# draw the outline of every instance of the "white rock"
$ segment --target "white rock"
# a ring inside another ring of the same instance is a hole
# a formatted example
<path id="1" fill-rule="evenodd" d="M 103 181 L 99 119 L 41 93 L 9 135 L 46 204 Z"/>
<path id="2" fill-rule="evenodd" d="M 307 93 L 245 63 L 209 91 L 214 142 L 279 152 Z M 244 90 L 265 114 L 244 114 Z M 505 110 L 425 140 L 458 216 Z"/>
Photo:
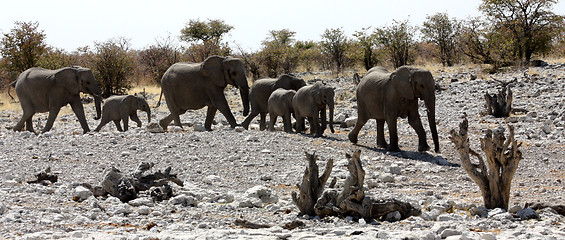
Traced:
<path id="1" fill-rule="evenodd" d="M 207 130 L 205 128 L 204 125 L 200 124 L 194 124 L 193 127 L 194 131 L 199 132 L 203 132 Z"/>
<path id="2" fill-rule="evenodd" d="M 143 206 L 152 207 L 154 206 L 154 202 L 153 202 L 152 198 L 148 197 L 141 197 L 132 200 L 127 203 L 130 205 L 136 207 Z"/>
<path id="3" fill-rule="evenodd" d="M 516 213 L 520 218 L 520 219 L 524 220 L 535 219 L 539 219 L 540 216 L 539 215 L 534 209 L 530 208 L 527 208 L 520 210 Z"/>
<path id="4" fill-rule="evenodd" d="M 469 209 L 469 213 L 473 216 L 487 217 L 489 214 L 489 210 L 483 207 L 473 207 Z"/>
<path id="5" fill-rule="evenodd" d="M 18 184 L 20 183 L 14 180 L 8 180 L 4 182 L 4 186 L 9 187 L 15 187 L 21 184 Z"/>
<path id="6" fill-rule="evenodd" d="M 425 220 L 430 221 L 435 221 L 441 213 L 441 211 L 437 209 L 434 209 L 430 211 L 423 211 L 420 217 Z"/>
<path id="7" fill-rule="evenodd" d="M 137 213 L 140 215 L 147 215 L 151 213 L 151 209 L 149 207 L 145 206 L 141 206 L 137 209 Z"/>
<path id="8" fill-rule="evenodd" d="M 219 183 L 221 180 L 221 178 L 219 176 L 215 175 L 209 175 L 204 178 L 203 182 L 211 185 Z"/>
<path id="9" fill-rule="evenodd" d="M 170 204 L 177 205 L 189 206 L 193 206 L 193 207 L 197 205 L 197 201 L 195 197 L 184 195 L 186 194 L 182 194 L 172 198 L 168 201 Z"/>
<path id="10" fill-rule="evenodd" d="M 459 235 L 463 234 L 459 231 L 454 229 L 448 228 L 444 230 L 443 230 L 440 235 L 441 238 L 444 239 L 451 236 Z"/>
<path id="11" fill-rule="evenodd" d="M 389 173 L 396 175 L 400 175 L 402 171 L 401 167 L 396 164 L 391 164 L 393 165 L 389 166 Z"/>
<path id="12" fill-rule="evenodd" d="M 488 240 L 494 240 L 498 239 L 495 237 L 497 236 L 491 233 L 484 233 L 481 235 L 481 239 Z"/>
<path id="13" fill-rule="evenodd" d="M 388 173 L 386 173 L 382 174 L 379 178 L 379 179 L 381 182 L 390 183 L 394 182 L 395 180 L 394 176 Z"/>
<path id="14" fill-rule="evenodd" d="M 509 212 L 513 214 L 515 214 L 519 211 L 523 209 L 522 207 L 518 205 L 513 205 L 515 206 L 510 207 L 508 211 Z"/>
<path id="15" fill-rule="evenodd" d="M 262 185 L 258 185 L 249 189 L 246 191 L 246 195 L 251 198 L 256 198 L 260 199 L 263 203 L 277 203 L 278 201 L 278 196 L 271 191 L 272 190 L 267 187 Z"/>
<path id="16" fill-rule="evenodd" d="M 87 199 L 94 194 L 88 189 L 82 186 L 78 186 L 72 190 L 72 196 L 73 200 L 78 201 L 83 201 Z"/>
<path id="17" fill-rule="evenodd" d="M 401 218 L 402 217 L 399 211 L 396 211 L 388 213 L 385 219 L 387 221 L 392 222 L 399 221 Z"/>
<path id="18" fill-rule="evenodd" d="M 236 131 L 234 132 L 241 132 L 245 131 L 245 128 L 241 126 L 236 126 L 234 130 Z"/>
<path id="19" fill-rule="evenodd" d="M 345 118 L 345 123 L 347 127 L 351 127 L 355 126 L 355 125 L 357 121 L 357 117 L 350 117 L 346 119 Z"/>

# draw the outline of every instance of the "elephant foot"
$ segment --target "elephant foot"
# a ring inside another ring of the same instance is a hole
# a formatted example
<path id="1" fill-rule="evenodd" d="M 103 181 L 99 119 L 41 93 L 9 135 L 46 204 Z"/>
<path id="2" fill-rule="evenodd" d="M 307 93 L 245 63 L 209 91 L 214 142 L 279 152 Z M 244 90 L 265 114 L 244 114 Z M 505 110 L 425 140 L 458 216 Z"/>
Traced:
<path id="1" fill-rule="evenodd" d="M 166 130 L 168 126 L 165 124 L 164 120 L 160 120 L 159 123 L 159 125 L 163 128 L 161 129 Z"/>
<path id="2" fill-rule="evenodd" d="M 358 136 L 357 134 L 353 134 L 351 131 L 348 135 L 348 137 L 351 143 L 352 142 L 353 144 L 357 144 L 358 140 Z"/>
<path id="3" fill-rule="evenodd" d="M 388 149 L 389 147 L 389 145 L 385 142 L 387 141 L 377 141 L 377 146 L 381 148 Z"/>
<path id="4" fill-rule="evenodd" d="M 397 146 L 389 146 L 387 149 L 387 151 L 394 152 L 399 152 L 401 151 L 399 147 Z"/>
<path id="5" fill-rule="evenodd" d="M 430 146 L 427 144 L 420 144 L 418 148 L 419 153 L 420 152 L 424 152 L 430 150 Z"/>

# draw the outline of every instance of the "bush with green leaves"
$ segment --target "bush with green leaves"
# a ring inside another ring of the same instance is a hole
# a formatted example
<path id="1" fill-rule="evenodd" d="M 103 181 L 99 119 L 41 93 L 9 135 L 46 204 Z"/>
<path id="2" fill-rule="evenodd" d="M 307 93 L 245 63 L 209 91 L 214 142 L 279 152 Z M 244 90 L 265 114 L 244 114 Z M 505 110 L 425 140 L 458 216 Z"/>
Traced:
<path id="1" fill-rule="evenodd" d="M 124 38 L 117 38 L 99 43 L 95 43 L 95 50 L 92 56 L 92 69 L 96 77 L 99 82 L 103 97 L 108 97 L 112 95 L 121 95 L 126 93 L 132 86 L 130 77 L 132 74 L 134 67 L 135 59 L 129 51 L 130 41 Z"/>
<path id="2" fill-rule="evenodd" d="M 10 78 L 15 78 L 20 73 L 32 67 L 36 67 L 40 58 L 46 51 L 47 46 L 45 42 L 46 36 L 43 31 L 38 29 L 40 23 L 36 22 L 19 22 L 15 22 L 15 27 L 7 33 L 5 33 L 0 41 L 0 53 L 3 59 L 1 67 L 10 75 Z"/>

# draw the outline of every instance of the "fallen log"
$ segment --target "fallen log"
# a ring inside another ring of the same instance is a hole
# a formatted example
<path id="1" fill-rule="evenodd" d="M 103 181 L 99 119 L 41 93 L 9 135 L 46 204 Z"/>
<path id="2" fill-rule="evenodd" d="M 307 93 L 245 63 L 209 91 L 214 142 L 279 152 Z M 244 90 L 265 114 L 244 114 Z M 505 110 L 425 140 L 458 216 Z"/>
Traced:
<path id="1" fill-rule="evenodd" d="M 291 196 L 293 201 L 297 206 L 302 214 L 315 215 L 314 206 L 321 195 L 324 189 L 326 183 L 332 170 L 333 166 L 333 159 L 329 159 L 326 164 L 326 168 L 323 174 L 319 178 L 318 166 L 316 162 L 319 158 L 314 154 L 310 154 L 305 152 L 308 163 L 302 179 L 302 183 L 296 186 L 299 188 L 299 194 L 293 191 Z"/>

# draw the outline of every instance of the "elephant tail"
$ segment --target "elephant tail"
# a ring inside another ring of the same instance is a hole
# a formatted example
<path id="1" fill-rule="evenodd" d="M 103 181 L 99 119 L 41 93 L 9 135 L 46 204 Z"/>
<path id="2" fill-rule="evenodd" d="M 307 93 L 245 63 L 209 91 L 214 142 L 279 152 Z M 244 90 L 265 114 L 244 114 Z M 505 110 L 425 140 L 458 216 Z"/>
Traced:
<path id="1" fill-rule="evenodd" d="M 16 88 L 15 87 L 17 80 L 9 84 L 8 90 L 8 94 L 12 101 L 13 102 L 15 103 L 16 102 L 14 98 L 10 93 L 11 86 L 12 87 Z"/>
<path id="2" fill-rule="evenodd" d="M 153 108 L 158 108 L 160 105 L 163 93 L 162 87 L 161 89 L 160 96 L 158 101 L 155 107 Z"/>

